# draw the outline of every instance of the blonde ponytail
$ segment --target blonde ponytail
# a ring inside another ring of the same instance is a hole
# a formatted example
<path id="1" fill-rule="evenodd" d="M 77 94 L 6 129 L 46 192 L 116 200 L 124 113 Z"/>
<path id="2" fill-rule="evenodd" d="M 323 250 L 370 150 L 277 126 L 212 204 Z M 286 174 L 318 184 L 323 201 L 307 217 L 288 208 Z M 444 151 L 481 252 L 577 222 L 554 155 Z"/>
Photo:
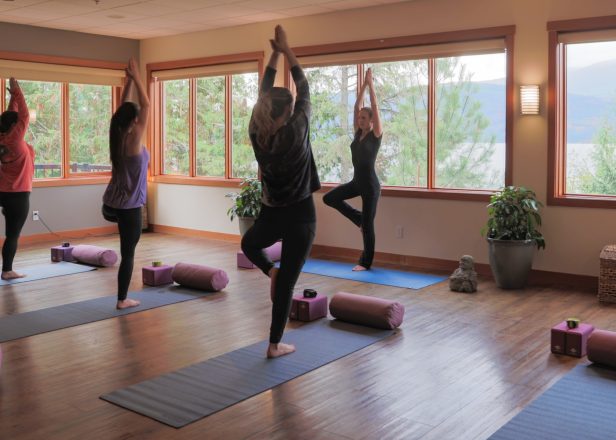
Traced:
<path id="1" fill-rule="evenodd" d="M 270 139 L 274 134 L 275 120 L 284 113 L 285 109 L 293 102 L 293 97 L 288 89 L 280 87 L 273 87 L 260 95 L 253 109 L 250 131 L 256 133 L 256 138 L 259 149 L 267 150 L 270 148 Z"/>
<path id="2" fill-rule="evenodd" d="M 273 133 L 274 120 L 272 117 L 272 100 L 270 92 L 265 92 L 258 99 L 253 109 L 251 124 L 252 124 L 251 131 L 255 131 L 258 146 L 262 149 L 267 149 L 269 142 L 269 140 Z"/>

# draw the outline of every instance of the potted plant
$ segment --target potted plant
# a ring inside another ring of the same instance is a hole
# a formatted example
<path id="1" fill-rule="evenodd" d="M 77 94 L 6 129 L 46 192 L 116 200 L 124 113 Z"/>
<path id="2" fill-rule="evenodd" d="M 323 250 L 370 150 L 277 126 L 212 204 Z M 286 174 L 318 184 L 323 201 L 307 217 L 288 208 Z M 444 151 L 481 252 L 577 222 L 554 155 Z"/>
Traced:
<path id="1" fill-rule="evenodd" d="M 232 192 L 225 195 L 232 199 L 233 203 L 227 212 L 232 222 L 236 216 L 238 219 L 241 236 L 251 227 L 259 213 L 261 208 L 261 198 L 262 190 L 261 183 L 258 179 L 250 178 L 242 181 L 239 192 Z"/>
<path id="2" fill-rule="evenodd" d="M 507 186 L 491 196 L 488 208 L 489 219 L 482 232 L 486 237 L 489 244 L 489 257 L 491 269 L 498 287 L 506 289 L 516 289 L 524 287 L 531 269 L 534 255 L 534 248 L 540 249 L 545 247 L 545 241 L 543 236 L 537 228 L 541 225 L 541 217 L 538 209 L 543 206 L 536 198 L 534 191 L 523 187 Z"/>

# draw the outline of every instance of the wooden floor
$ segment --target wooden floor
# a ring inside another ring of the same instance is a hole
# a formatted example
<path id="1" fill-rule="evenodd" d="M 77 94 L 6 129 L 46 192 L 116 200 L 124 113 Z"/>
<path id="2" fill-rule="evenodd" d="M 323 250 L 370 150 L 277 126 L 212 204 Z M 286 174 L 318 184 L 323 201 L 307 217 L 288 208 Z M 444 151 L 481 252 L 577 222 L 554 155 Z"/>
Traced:
<path id="1" fill-rule="evenodd" d="M 4 357 L 0 374 L 0 439 L 89 439 L 406 439 L 485 439 L 577 364 L 587 360 L 549 354 L 549 328 L 568 316 L 576 316 L 601 328 L 616 330 L 615 307 L 599 305 L 593 293 L 558 287 L 528 288 L 522 291 L 501 291 L 490 280 L 481 280 L 476 294 L 450 293 L 447 281 L 418 291 L 301 274 L 296 290 L 310 287 L 330 296 L 339 290 L 397 300 L 406 306 L 406 316 L 399 334 L 178 430 L 98 399 L 100 395 L 236 349 L 267 338 L 270 318 L 269 280 L 257 270 L 238 270 L 235 265 L 236 244 L 212 240 L 146 233 L 138 248 L 131 290 L 141 289 L 140 267 L 155 259 L 172 264 L 180 261 L 206 264 L 226 269 L 231 281 L 224 291 L 195 300 L 30 337 L 2 344 Z M 114 294 L 117 267 L 0 288 L 0 317 Z M 49 247 L 55 243 L 20 248 L 15 268 L 49 261 Z M 117 235 L 77 240 L 119 250 Z M 301 325 L 292 321 L 287 328 Z"/>

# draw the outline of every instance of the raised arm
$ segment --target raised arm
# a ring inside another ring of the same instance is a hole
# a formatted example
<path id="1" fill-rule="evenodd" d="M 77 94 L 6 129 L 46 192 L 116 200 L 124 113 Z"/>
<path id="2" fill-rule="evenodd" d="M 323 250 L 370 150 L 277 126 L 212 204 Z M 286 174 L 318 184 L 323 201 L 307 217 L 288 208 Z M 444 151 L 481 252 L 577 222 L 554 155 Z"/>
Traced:
<path id="1" fill-rule="evenodd" d="M 275 44 L 274 40 L 270 40 L 272 48 L 272 52 L 263 77 L 260 88 L 260 93 L 265 93 L 273 87 L 275 78 L 278 61 L 280 53 Z"/>
<path id="2" fill-rule="evenodd" d="M 377 138 L 381 137 L 382 133 L 382 123 L 380 117 L 377 99 L 375 91 L 371 69 L 369 68 L 366 73 L 365 83 L 366 83 L 369 91 L 372 114 L 373 133 Z"/>
<path id="3" fill-rule="evenodd" d="M 126 73 L 129 78 L 129 83 L 126 88 L 130 87 L 131 82 L 136 87 L 138 99 L 139 107 L 138 119 L 127 141 L 127 155 L 138 155 L 141 151 L 141 140 L 145 131 L 148 122 L 150 102 L 148 96 L 148 94 L 140 77 L 139 70 L 136 61 L 131 57 Z"/>
<path id="4" fill-rule="evenodd" d="M 361 86 L 360 90 L 357 96 L 354 107 L 354 133 L 358 131 L 359 129 L 359 125 L 358 120 L 360 111 L 363 105 L 363 99 L 365 91 L 367 85 L 366 81 L 364 81 Z"/>
<path id="5" fill-rule="evenodd" d="M 274 50 L 283 54 L 287 60 L 296 87 L 297 95 L 295 101 L 294 113 L 300 111 L 304 111 L 309 118 L 310 114 L 310 95 L 308 82 L 298 60 L 288 43 L 286 33 L 282 27 L 279 24 L 275 29 L 275 39 L 270 41 Z"/>
<path id="6" fill-rule="evenodd" d="M 16 79 L 11 77 L 9 81 L 9 92 L 11 96 L 7 110 L 18 112 L 18 118 L 16 124 L 12 130 L 12 136 L 23 139 L 29 123 L 29 111 L 22 91 Z"/>

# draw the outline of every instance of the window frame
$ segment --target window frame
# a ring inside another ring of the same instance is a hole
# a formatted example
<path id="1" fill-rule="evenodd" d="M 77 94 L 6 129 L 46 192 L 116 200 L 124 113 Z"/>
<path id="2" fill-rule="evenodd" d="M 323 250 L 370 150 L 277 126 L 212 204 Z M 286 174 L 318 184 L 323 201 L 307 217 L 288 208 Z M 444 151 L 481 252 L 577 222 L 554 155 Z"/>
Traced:
<path id="1" fill-rule="evenodd" d="M 566 183 L 566 132 L 567 128 L 566 119 L 566 67 L 565 44 L 560 41 L 560 36 L 569 33 L 589 31 L 616 30 L 616 15 L 609 16 L 553 21 L 547 22 L 548 40 L 548 139 L 547 205 L 592 208 L 616 208 L 616 196 L 569 194 L 565 193 Z"/>
<path id="2" fill-rule="evenodd" d="M 300 61 L 303 56 L 349 54 L 347 53 L 430 45 L 500 39 L 504 39 L 506 62 L 506 90 L 505 169 L 505 185 L 511 185 L 513 180 L 513 116 L 514 108 L 513 57 L 515 25 L 427 34 L 346 42 L 319 45 L 296 47 L 292 49 Z M 413 198 L 439 199 L 487 202 L 494 191 L 488 190 L 456 189 L 435 188 L 435 130 L 436 110 L 434 105 L 436 92 L 434 58 L 427 57 L 431 72 L 428 90 L 428 150 L 428 188 L 382 186 L 381 191 L 382 196 Z M 292 79 L 285 59 L 285 68 L 288 73 L 285 77 L 285 87 L 291 87 Z M 321 191 L 327 191 L 339 184 L 323 183 Z M 358 88 L 363 80 L 363 69 L 359 69 Z"/>
<path id="3" fill-rule="evenodd" d="M 33 187 L 47 187 L 100 184 L 108 183 L 112 172 L 84 173 L 70 173 L 70 154 L 69 111 L 69 85 L 74 83 L 55 81 L 51 81 L 61 84 L 61 159 L 61 177 L 33 179 Z M 80 67 L 116 70 L 123 70 L 128 66 L 124 63 L 118 62 L 43 55 L 5 51 L 0 51 L 0 59 L 7 60 Z M 121 86 L 111 86 L 112 100 L 112 113 L 116 109 L 121 97 Z M 6 104 L 6 82 L 5 78 L 0 78 L 0 109 L 4 112 Z"/>
<path id="4" fill-rule="evenodd" d="M 149 63 L 146 66 L 148 84 L 150 88 L 152 105 L 151 110 L 150 126 L 148 130 L 148 143 L 151 147 L 153 152 L 150 167 L 151 180 L 155 182 L 188 185 L 230 187 L 237 187 L 243 179 L 232 177 L 232 147 L 231 143 L 232 123 L 231 106 L 227 104 L 232 101 L 232 95 L 231 84 L 234 73 L 222 74 L 225 78 L 225 177 L 214 177 L 198 176 L 196 172 L 196 78 L 186 78 L 190 81 L 189 97 L 189 175 L 179 175 L 163 174 L 163 132 L 164 122 L 163 81 L 156 80 L 154 72 L 162 70 L 168 70 L 205 67 L 247 62 L 256 62 L 259 85 L 263 73 L 264 63 L 264 51 L 259 51 L 191 59 Z"/>

